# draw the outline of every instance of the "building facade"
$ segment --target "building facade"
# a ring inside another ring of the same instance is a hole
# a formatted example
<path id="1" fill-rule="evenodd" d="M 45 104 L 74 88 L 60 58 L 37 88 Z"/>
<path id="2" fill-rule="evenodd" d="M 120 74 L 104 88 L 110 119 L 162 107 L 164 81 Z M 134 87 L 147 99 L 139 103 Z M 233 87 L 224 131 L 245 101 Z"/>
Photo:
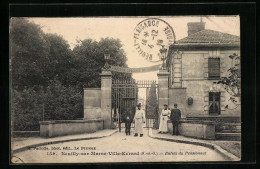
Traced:
<path id="1" fill-rule="evenodd" d="M 240 106 L 234 107 L 233 103 L 228 99 L 231 97 L 221 84 L 216 84 L 223 77 L 228 77 L 228 69 L 234 65 L 234 61 L 228 57 L 235 53 L 240 57 L 240 37 L 216 31 L 205 29 L 205 22 L 200 22 L 194 22 L 188 23 L 188 36 L 176 42 L 174 45 L 170 46 L 166 63 L 170 73 L 169 78 L 169 104 L 171 108 L 175 102 L 177 104 L 182 113 L 182 118 L 193 116 L 235 116 L 240 117 L 241 110 Z"/>

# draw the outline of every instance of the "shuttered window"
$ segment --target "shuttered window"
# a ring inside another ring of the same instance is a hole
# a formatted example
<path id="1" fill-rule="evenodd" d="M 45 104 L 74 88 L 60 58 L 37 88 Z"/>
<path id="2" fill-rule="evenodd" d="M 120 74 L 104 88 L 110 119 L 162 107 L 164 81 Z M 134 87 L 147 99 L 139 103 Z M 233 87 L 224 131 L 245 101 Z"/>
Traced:
<path id="1" fill-rule="evenodd" d="M 220 58 L 208 58 L 208 78 L 211 79 L 219 79 L 220 77 Z"/>
<path id="2" fill-rule="evenodd" d="M 209 92 L 209 114 L 214 115 L 219 115 L 220 113 L 220 92 Z"/>

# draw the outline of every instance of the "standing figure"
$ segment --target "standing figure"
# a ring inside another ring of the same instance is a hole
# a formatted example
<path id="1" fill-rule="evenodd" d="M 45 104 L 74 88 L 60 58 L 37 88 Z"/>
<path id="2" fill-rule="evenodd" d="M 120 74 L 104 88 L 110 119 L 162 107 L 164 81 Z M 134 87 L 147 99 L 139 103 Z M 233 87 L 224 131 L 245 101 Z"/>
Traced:
<path id="1" fill-rule="evenodd" d="M 171 110 L 171 113 L 170 118 L 172 122 L 173 127 L 173 131 L 172 135 L 179 135 L 178 127 L 180 119 L 181 119 L 181 112 L 177 107 L 179 106 L 176 104 L 174 104 L 174 109 Z"/>
<path id="2" fill-rule="evenodd" d="M 164 108 L 161 113 L 160 118 L 159 133 L 167 133 L 168 131 L 167 123 L 168 119 L 169 116 L 171 112 L 170 111 L 168 108 L 168 105 L 166 104 L 164 104 Z"/>
<path id="3" fill-rule="evenodd" d="M 131 120 L 129 115 L 127 115 L 125 121 L 125 131 L 126 135 L 130 135 L 131 125 Z"/>
<path id="4" fill-rule="evenodd" d="M 123 118 L 125 125 L 125 131 L 126 135 L 130 135 L 131 125 L 131 124 L 133 121 L 134 113 L 136 109 L 136 107 L 134 106 L 127 105 L 127 106 L 124 112 L 124 116 Z"/>
<path id="5" fill-rule="evenodd" d="M 135 124 L 135 135 L 133 136 L 138 136 L 139 133 L 141 138 L 143 135 L 143 123 L 145 123 L 145 114 L 144 110 L 141 110 L 141 104 L 140 102 L 137 106 L 138 110 L 137 108 L 134 118 Z"/>

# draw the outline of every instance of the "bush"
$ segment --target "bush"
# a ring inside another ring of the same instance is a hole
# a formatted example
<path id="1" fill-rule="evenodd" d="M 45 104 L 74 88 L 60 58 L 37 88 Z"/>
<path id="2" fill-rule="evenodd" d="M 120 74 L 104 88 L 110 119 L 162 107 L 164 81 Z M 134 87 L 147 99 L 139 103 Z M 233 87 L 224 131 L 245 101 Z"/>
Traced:
<path id="1" fill-rule="evenodd" d="M 70 120 L 83 117 L 83 104 L 82 102 L 83 98 L 82 94 L 73 87 L 65 87 L 58 81 L 52 81 L 50 85 L 48 86 L 44 96 L 45 108 L 45 120 Z"/>
<path id="2" fill-rule="evenodd" d="M 42 89 L 38 90 L 30 89 L 25 89 L 21 92 L 17 91 L 18 90 L 13 90 L 13 103 L 12 101 L 13 112 L 12 114 L 14 115 L 12 119 L 14 123 L 14 131 L 35 131 L 39 130 L 39 121 L 43 121 L 43 105 L 44 107 L 44 120 L 70 120 L 78 118 L 82 118 L 83 116 L 82 94 L 78 91 L 72 87 L 63 87 L 59 81 L 52 81 L 45 91 Z"/>
<path id="3" fill-rule="evenodd" d="M 24 89 L 23 91 L 19 92 L 17 90 L 13 90 L 12 97 L 12 108 L 13 114 L 12 112 L 13 117 L 12 120 L 14 128 L 12 128 L 16 131 L 34 131 L 39 130 L 39 123 L 42 119 L 42 93 L 40 92 L 36 92 L 35 90 L 31 89 Z"/>

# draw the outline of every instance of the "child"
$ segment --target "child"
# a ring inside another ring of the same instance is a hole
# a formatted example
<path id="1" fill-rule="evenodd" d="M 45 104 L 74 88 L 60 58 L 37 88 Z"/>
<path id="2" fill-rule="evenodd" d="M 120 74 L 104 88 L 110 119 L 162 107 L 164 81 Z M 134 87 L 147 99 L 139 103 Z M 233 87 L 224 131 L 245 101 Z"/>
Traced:
<path id="1" fill-rule="evenodd" d="M 126 117 L 125 126 L 125 130 L 126 136 L 127 134 L 130 135 L 131 123 L 130 117 L 128 114 Z"/>

